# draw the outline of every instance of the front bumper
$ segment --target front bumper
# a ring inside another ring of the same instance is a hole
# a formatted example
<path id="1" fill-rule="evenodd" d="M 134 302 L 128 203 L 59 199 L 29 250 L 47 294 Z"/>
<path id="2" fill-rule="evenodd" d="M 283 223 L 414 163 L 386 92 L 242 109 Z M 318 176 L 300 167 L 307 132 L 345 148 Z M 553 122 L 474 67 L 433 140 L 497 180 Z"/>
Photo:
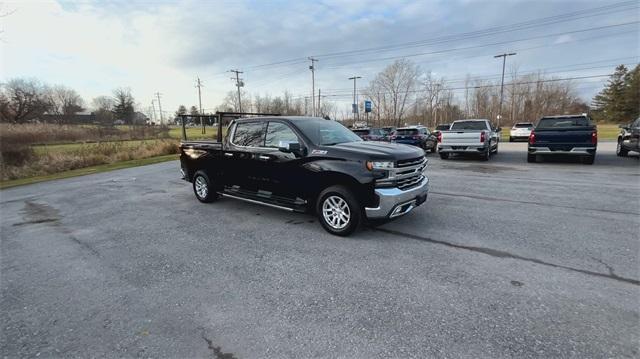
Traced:
<path id="1" fill-rule="evenodd" d="M 377 207 L 373 208 L 364 207 L 367 218 L 372 219 L 394 218 L 408 213 L 412 210 L 426 201 L 429 189 L 429 179 L 425 176 L 418 186 L 405 190 L 397 188 L 381 188 L 375 189 L 375 193 L 379 198 L 379 203 Z"/>

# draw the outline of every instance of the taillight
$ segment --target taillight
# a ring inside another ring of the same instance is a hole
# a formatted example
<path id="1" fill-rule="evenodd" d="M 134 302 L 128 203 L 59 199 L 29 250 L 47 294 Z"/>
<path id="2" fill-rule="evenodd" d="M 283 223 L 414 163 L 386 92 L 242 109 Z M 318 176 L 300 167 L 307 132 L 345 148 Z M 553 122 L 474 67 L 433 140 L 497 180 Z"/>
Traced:
<path id="1" fill-rule="evenodd" d="M 597 131 L 593 131 L 595 132 L 592 132 L 591 137 L 591 143 L 595 145 L 597 145 L 597 139 L 598 141 L 597 135 Z"/>
<path id="2" fill-rule="evenodd" d="M 437 137 L 438 144 L 439 143 L 443 142 L 442 141 L 442 132 L 438 132 Z"/>
<path id="3" fill-rule="evenodd" d="M 533 130 L 532 130 L 529 136 L 529 144 L 535 144 L 535 134 Z"/>
<path id="4" fill-rule="evenodd" d="M 483 143 L 485 142 L 485 133 L 483 130 L 480 134 L 480 142 Z"/>

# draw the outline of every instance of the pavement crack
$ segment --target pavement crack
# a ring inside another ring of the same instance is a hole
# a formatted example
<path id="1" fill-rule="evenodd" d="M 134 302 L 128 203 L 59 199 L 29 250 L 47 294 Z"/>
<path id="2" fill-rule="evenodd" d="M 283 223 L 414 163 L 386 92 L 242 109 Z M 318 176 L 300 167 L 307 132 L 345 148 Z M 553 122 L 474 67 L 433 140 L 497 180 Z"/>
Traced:
<path id="1" fill-rule="evenodd" d="M 601 264 L 605 266 L 609 272 L 610 275 L 613 276 L 617 277 L 617 276 L 614 271 L 613 267 L 609 265 L 600 259 L 597 258 L 592 256 L 591 258 Z"/>
<path id="2" fill-rule="evenodd" d="M 20 226 L 32 224 L 46 223 L 50 222 L 54 222 L 58 221 L 58 218 L 44 218 L 42 219 L 38 219 L 21 222 L 11 224 L 13 225 L 11 226 Z"/>
<path id="3" fill-rule="evenodd" d="M 605 264 L 609 270 L 608 274 L 552 263 L 544 261 L 539 259 L 526 257 L 504 251 L 484 247 L 468 246 L 430 238 L 389 229 L 379 228 L 374 228 L 373 230 L 382 232 L 393 235 L 427 242 L 442 245 L 453 248 L 471 251 L 488 255 L 493 257 L 514 259 L 551 267 L 563 269 L 592 276 L 601 277 L 627 283 L 635 285 L 640 285 L 640 280 L 623 277 L 616 275 L 611 267 Z"/>
<path id="4" fill-rule="evenodd" d="M 498 202 L 504 202 L 524 204 L 529 204 L 547 207 L 551 207 L 569 209 L 581 210 L 585 210 L 608 213 L 621 214 L 627 215 L 640 216 L 640 213 L 636 212 L 623 211 L 602 209 L 598 208 L 593 208 L 572 206 L 553 204 L 531 201 L 526 201 L 510 199 L 500 198 L 495 198 L 486 196 L 470 195 L 459 194 L 453 193 L 430 191 L 429 194 L 434 194 L 444 196 L 460 197 L 467 198 L 484 200 Z"/>
<path id="5" fill-rule="evenodd" d="M 212 351 L 213 357 L 215 359 L 238 359 L 231 353 L 223 353 L 220 346 L 215 346 L 213 345 L 213 341 L 205 336 L 205 332 L 204 328 L 200 328 L 201 332 L 201 338 L 207 343 L 208 349 Z"/>

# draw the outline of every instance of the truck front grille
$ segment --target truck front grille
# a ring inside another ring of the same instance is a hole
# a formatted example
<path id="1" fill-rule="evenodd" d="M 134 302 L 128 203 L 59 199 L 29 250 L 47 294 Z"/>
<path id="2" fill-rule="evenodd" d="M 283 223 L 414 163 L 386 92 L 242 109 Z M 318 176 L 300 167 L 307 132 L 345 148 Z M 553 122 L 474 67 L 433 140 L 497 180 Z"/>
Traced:
<path id="1" fill-rule="evenodd" d="M 404 160 L 400 160 L 396 162 L 396 167 L 399 168 L 413 166 L 421 164 L 424 160 L 425 156 L 420 156 L 420 157 Z"/>
<path id="2" fill-rule="evenodd" d="M 421 174 L 417 174 L 417 175 L 400 179 L 397 182 L 397 187 L 400 189 L 404 190 L 409 189 L 416 186 L 421 183 L 421 182 L 424 178 L 425 177 Z"/>

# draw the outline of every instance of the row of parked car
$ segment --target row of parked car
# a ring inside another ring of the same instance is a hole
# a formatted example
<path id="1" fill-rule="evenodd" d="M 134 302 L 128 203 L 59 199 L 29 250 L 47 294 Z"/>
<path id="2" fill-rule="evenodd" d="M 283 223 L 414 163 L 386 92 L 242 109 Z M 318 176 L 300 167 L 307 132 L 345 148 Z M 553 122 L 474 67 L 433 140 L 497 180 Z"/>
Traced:
<path id="1" fill-rule="evenodd" d="M 448 124 L 438 125 L 433 132 L 424 126 L 415 126 L 399 128 L 387 127 L 382 128 L 354 129 L 353 132 L 366 141 L 384 141 L 418 146 L 426 151 L 438 152 L 442 159 L 448 159 L 451 154 L 477 154 L 483 160 L 489 160 L 492 155 L 498 152 L 501 128 L 493 127 L 488 119 L 465 119 Z M 527 162 L 535 162 L 542 157 L 558 155 L 578 156 L 586 164 L 594 164 L 598 139 L 596 126 L 587 114 L 575 115 L 545 116 L 536 123 L 523 122 L 514 124 L 509 133 L 509 142 L 524 140 L 528 142 Z M 627 126 L 620 126 L 621 131 L 618 137 L 616 154 L 625 157 L 630 151 L 639 152 L 640 118 Z"/>

